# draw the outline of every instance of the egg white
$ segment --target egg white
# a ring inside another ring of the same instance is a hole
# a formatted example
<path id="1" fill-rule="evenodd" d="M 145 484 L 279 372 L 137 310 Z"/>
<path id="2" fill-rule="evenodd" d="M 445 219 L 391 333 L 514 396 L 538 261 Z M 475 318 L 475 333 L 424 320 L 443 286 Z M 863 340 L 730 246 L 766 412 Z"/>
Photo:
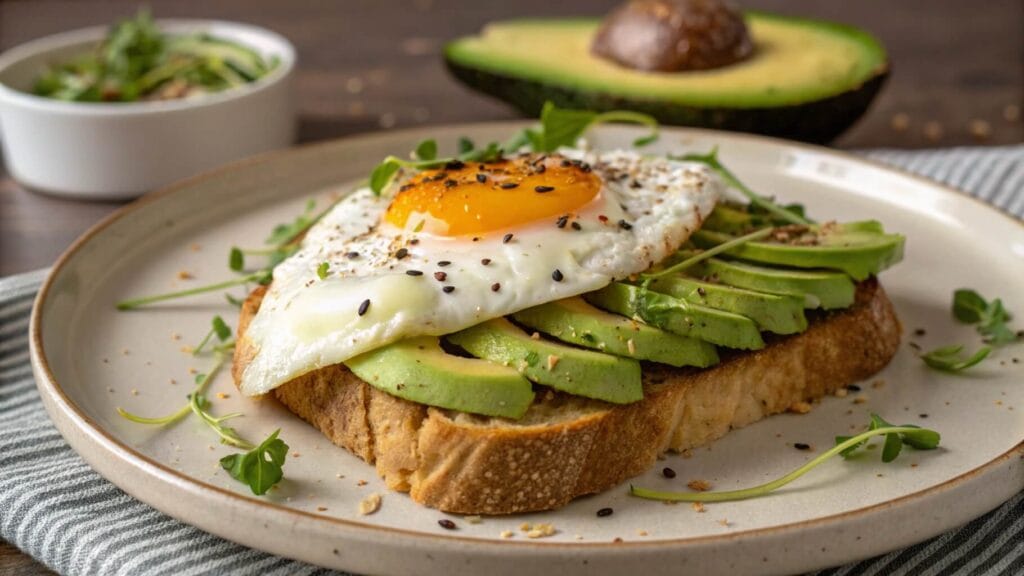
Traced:
<path id="1" fill-rule="evenodd" d="M 300 250 L 275 268 L 271 286 L 245 334 L 256 353 L 242 374 L 240 389 L 247 395 L 260 395 L 302 374 L 337 363 L 398 340 L 419 335 L 443 335 L 529 307 L 599 289 L 612 281 L 643 271 L 672 253 L 700 226 L 722 194 L 722 185 L 703 165 L 642 156 L 630 151 L 599 153 L 564 151 L 566 156 L 587 161 L 604 182 L 598 195 L 559 228 L 554 218 L 476 236 L 447 237 L 430 234 L 426 227 L 418 231 L 399 229 L 380 220 L 396 190 L 375 197 L 369 189 L 358 190 L 340 202 L 308 232 Z M 316 269 L 326 261 L 329 265 L 327 278 L 320 280 Z M 370 302 L 363 315 L 358 312 L 366 299 Z M 408 275 L 410 270 L 423 272 L 421 276 Z M 402 247 L 408 254 L 398 259 Z"/>

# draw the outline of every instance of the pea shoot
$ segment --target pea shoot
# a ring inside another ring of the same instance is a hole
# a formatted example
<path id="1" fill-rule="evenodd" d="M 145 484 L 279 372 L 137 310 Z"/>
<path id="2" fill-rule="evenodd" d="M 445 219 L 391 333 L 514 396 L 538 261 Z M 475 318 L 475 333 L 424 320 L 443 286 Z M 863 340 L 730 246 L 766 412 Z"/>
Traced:
<path id="1" fill-rule="evenodd" d="M 283 468 L 289 448 L 287 444 L 278 437 L 280 430 L 274 430 L 265 440 L 245 454 L 232 454 L 221 459 L 220 464 L 233 478 L 248 485 L 253 493 L 257 495 L 263 495 L 283 478 Z"/>
<path id="2" fill-rule="evenodd" d="M 882 457 L 883 462 L 891 462 L 898 456 L 904 444 L 919 450 L 931 450 L 939 447 L 940 437 L 939 432 L 910 425 L 895 426 L 888 423 L 876 414 L 872 414 L 868 429 L 860 434 L 851 437 L 837 436 L 835 446 L 782 477 L 754 487 L 739 490 L 704 492 L 674 492 L 653 490 L 630 485 L 630 494 L 641 498 L 666 501 L 703 502 L 721 502 L 742 500 L 764 496 L 792 482 L 836 455 L 848 457 L 865 445 L 867 440 L 879 436 L 886 436 Z"/>

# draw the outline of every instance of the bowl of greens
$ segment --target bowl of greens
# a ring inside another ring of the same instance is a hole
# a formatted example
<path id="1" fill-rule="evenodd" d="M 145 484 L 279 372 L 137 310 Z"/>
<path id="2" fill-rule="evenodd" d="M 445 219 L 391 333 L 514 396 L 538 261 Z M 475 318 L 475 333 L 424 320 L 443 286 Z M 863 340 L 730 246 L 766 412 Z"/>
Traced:
<path id="1" fill-rule="evenodd" d="M 288 40 L 272 31 L 245 24 L 207 20 L 153 20 L 142 11 L 135 17 L 110 26 L 78 30 L 30 41 L 0 55 L 0 139 L 7 171 L 29 189 L 66 196 L 114 199 L 134 197 L 168 183 L 230 161 L 290 145 L 294 141 L 295 115 L 291 86 L 296 52 Z"/>

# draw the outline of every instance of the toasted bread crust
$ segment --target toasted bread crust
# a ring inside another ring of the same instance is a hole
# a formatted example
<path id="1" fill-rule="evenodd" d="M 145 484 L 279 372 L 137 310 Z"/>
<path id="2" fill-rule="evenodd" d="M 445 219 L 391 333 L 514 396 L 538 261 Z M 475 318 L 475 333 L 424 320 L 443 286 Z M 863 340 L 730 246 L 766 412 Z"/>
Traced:
<path id="1" fill-rule="evenodd" d="M 624 407 L 550 392 L 541 393 L 522 421 L 478 417 L 429 407 L 393 397 L 366 384 L 341 365 L 326 367 L 295 379 L 274 390 L 275 397 L 290 410 L 322 431 L 331 441 L 373 464 L 390 488 L 408 492 L 416 502 L 448 512 L 470 514 L 504 514 L 554 509 L 577 497 L 606 490 L 648 469 L 662 452 L 685 450 L 709 443 L 731 430 L 792 408 L 796 403 L 813 401 L 882 370 L 899 347 L 901 329 L 891 303 L 876 280 L 860 283 L 855 306 L 814 319 L 806 333 L 772 340 L 763 350 L 731 355 L 713 368 L 698 370 L 644 365 L 644 400 Z M 255 290 L 242 308 L 233 368 L 236 383 L 254 352 L 243 334 L 260 304 L 264 289 Z"/>

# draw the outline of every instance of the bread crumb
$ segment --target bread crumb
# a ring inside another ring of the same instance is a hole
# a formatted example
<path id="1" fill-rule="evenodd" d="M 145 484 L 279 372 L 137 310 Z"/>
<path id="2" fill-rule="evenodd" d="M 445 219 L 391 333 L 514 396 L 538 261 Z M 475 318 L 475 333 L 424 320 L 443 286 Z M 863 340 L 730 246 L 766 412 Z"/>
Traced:
<path id="1" fill-rule="evenodd" d="M 294 452 L 290 455 L 294 458 L 296 458 L 301 457 L 301 453 L 297 452 Z"/>
<path id="2" fill-rule="evenodd" d="M 629 354 L 631 355 L 635 355 L 636 351 L 635 343 L 633 339 L 628 339 L 626 345 L 627 343 L 627 349 Z"/>
<path id="3" fill-rule="evenodd" d="M 359 504 L 358 511 L 360 515 L 369 515 L 378 511 L 381 505 L 382 498 L 379 493 L 374 492 L 365 497 Z"/>
<path id="4" fill-rule="evenodd" d="M 584 538 L 582 535 L 578 534 L 577 533 L 574 537 L 574 539 L 578 541 L 582 541 Z"/>
<path id="5" fill-rule="evenodd" d="M 226 393 L 220 392 L 219 391 L 216 395 L 218 399 L 226 399 L 230 397 L 230 395 Z"/>
<path id="6" fill-rule="evenodd" d="M 623 541 L 623 539 L 621 537 L 617 537 L 613 539 L 613 543 L 622 543 Z"/>
<path id="7" fill-rule="evenodd" d="M 198 373 L 198 371 L 197 369 L 193 367 L 189 367 L 188 369 L 188 373 L 192 375 L 194 375 Z"/>
<path id="8" fill-rule="evenodd" d="M 328 510 L 328 508 L 323 506 L 318 506 L 317 509 L 317 511 L 323 512 Z"/>
<path id="9" fill-rule="evenodd" d="M 704 480 L 695 479 L 688 482 L 687 487 L 695 491 L 699 492 L 703 492 L 711 489 L 711 484 Z"/>
<path id="10" fill-rule="evenodd" d="M 130 355 L 130 351 L 128 348 L 124 348 L 121 350 L 121 354 L 125 356 L 126 356 Z"/>
<path id="11" fill-rule="evenodd" d="M 337 479 L 344 479 L 345 477 L 346 476 L 340 473 L 337 473 L 336 476 Z"/>
<path id="12" fill-rule="evenodd" d="M 197 243 L 190 244 L 190 248 L 193 252 L 197 252 L 201 250 L 201 245 Z"/>
<path id="13" fill-rule="evenodd" d="M 849 391 L 845 388 L 838 388 L 834 393 L 835 397 L 843 398 L 847 396 Z"/>
<path id="14" fill-rule="evenodd" d="M 793 404 L 789 407 L 789 411 L 799 414 L 805 414 L 810 412 L 812 408 L 811 404 L 805 401 L 801 401 Z"/>
<path id="15" fill-rule="evenodd" d="M 867 402 L 868 402 L 868 398 L 865 396 L 859 396 L 853 399 L 853 404 L 863 404 Z"/>
<path id="16" fill-rule="evenodd" d="M 466 516 L 465 519 L 469 524 L 481 524 L 482 522 L 482 517 L 478 515 L 472 515 L 470 516 Z"/>
<path id="17" fill-rule="evenodd" d="M 725 527 L 727 527 L 731 526 L 731 523 L 727 520 L 729 519 L 724 519 L 717 520 L 719 524 Z"/>
<path id="18" fill-rule="evenodd" d="M 190 354 L 194 351 L 193 347 L 186 345 L 187 346 L 182 346 L 180 349 L 181 352 L 186 354 Z M 191 368 L 189 373 L 194 373 L 192 372 L 191 372 Z"/>
<path id="19" fill-rule="evenodd" d="M 637 535 L 642 537 L 647 536 L 649 534 L 647 530 L 642 529 L 638 529 L 637 531 Z"/>
<path id="20" fill-rule="evenodd" d="M 681 457 L 685 459 L 693 458 L 692 457 L 692 452 L 688 449 L 686 449 L 681 452 Z"/>
<path id="21" fill-rule="evenodd" d="M 194 275 L 193 274 L 189 272 L 184 270 L 180 270 L 177 274 L 178 279 L 182 280 L 186 280 L 193 279 Z"/>
<path id="22" fill-rule="evenodd" d="M 557 532 L 553 525 L 546 523 L 541 523 L 533 526 L 526 534 L 527 537 L 533 539 L 548 537 L 553 535 Z"/>
<path id="23" fill-rule="evenodd" d="M 136 389 L 134 388 L 130 390 L 131 395 L 136 396 L 140 395 L 139 394 L 139 391 Z"/>
<path id="24" fill-rule="evenodd" d="M 547 359 L 547 367 L 548 371 L 552 371 L 557 365 L 561 357 L 554 355 L 549 355 Z"/>
<path id="25" fill-rule="evenodd" d="M 175 341 L 180 341 L 182 337 L 180 334 L 175 332 L 171 334 L 171 339 Z"/>
<path id="26" fill-rule="evenodd" d="M 698 513 L 703 513 L 706 511 L 703 503 L 699 502 L 694 502 L 690 505 L 694 511 Z"/>
<path id="27" fill-rule="evenodd" d="M 508 539 L 513 538 L 514 534 L 514 532 L 510 530 L 505 530 L 500 533 L 501 538 Z"/>
<path id="28" fill-rule="evenodd" d="M 369 483 L 365 480 L 358 480 L 357 482 L 357 486 L 364 486 L 368 484 Z"/>
<path id="29" fill-rule="evenodd" d="M 519 526 L 519 530 L 525 532 L 530 530 L 531 528 L 531 524 L 526 522 L 524 522 Z"/>
<path id="30" fill-rule="evenodd" d="M 171 385 L 175 385 L 177 384 L 177 380 L 172 378 L 169 381 L 169 382 Z"/>
<path id="31" fill-rule="evenodd" d="M 874 381 L 873 381 L 871 385 L 873 389 L 879 389 L 885 386 L 886 385 L 886 381 L 882 379 L 878 379 Z"/>
<path id="32" fill-rule="evenodd" d="M 540 336 L 539 332 L 536 332 L 536 331 L 532 333 L 530 337 L 534 340 L 540 340 Z"/>

